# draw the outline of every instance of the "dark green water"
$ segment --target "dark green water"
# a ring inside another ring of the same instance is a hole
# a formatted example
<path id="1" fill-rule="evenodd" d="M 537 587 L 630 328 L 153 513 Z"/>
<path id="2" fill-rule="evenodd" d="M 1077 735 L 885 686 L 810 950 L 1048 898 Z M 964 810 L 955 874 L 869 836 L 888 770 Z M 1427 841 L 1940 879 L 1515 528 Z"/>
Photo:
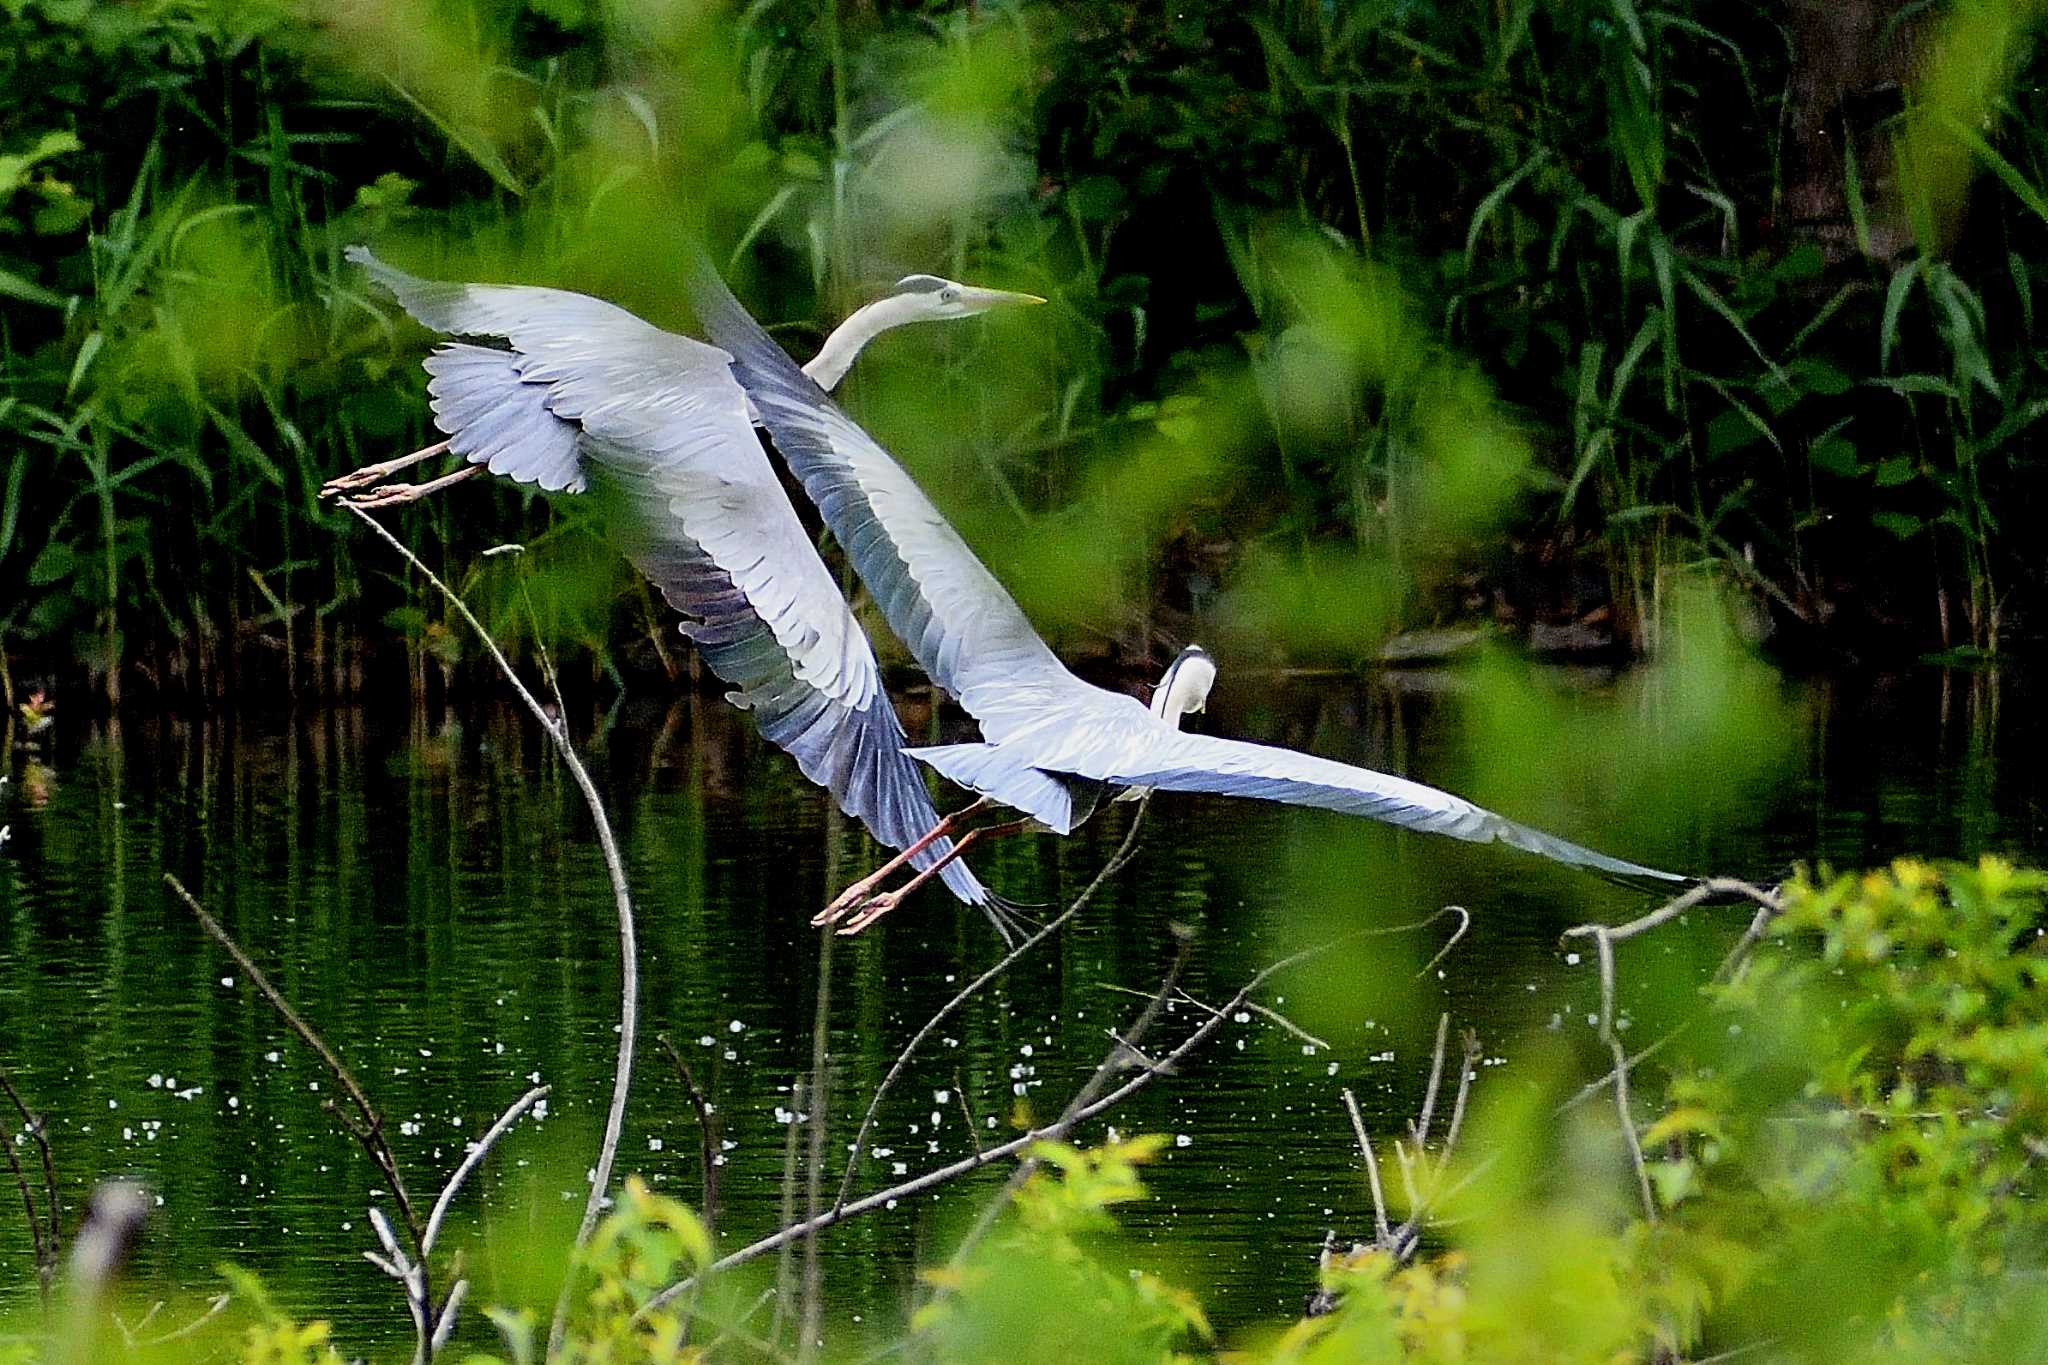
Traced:
<path id="1" fill-rule="evenodd" d="M 555 1087 L 544 1120 L 514 1131 L 461 1204 L 478 1302 L 518 1293 L 522 1238 L 573 1220 L 609 1089 L 617 1016 L 616 936 L 608 887 L 575 789 L 519 713 L 485 707 L 440 718 L 356 710 L 59 728 L 40 754 L 14 753 L 0 803 L 0 1062 L 51 1119 L 58 1164 L 74 1208 L 90 1178 L 130 1173 L 162 1197 L 141 1254 L 142 1273 L 165 1285 L 208 1291 L 222 1258 L 262 1271 L 294 1310 L 333 1318 L 350 1349 L 373 1349 L 405 1330 L 396 1295 L 362 1259 L 373 1172 L 321 1107 L 333 1086 L 159 881 L 174 871 L 215 911 L 355 1069 L 384 1111 L 416 1190 L 435 1190 L 471 1137 L 536 1078 Z M 1411 981 L 1437 936 L 1373 939 L 1275 984 L 1264 998 L 1331 1045 L 1323 1051 L 1257 1017 L 1231 1023 L 1192 1064 L 1119 1111 L 1117 1128 L 1177 1135 L 1129 1222 L 1144 1256 L 1202 1293 L 1222 1326 L 1295 1313 L 1325 1228 L 1361 1229 L 1370 1214 L 1338 1093 L 1350 1086 L 1387 1134 L 1416 1103 L 1439 1010 L 1486 1040 L 1479 1088 L 1511 1084 L 1532 1036 L 1559 1032 L 1587 1051 L 1592 977 L 1556 943 L 1568 923 L 1640 912 L 1644 900 L 1504 851 L 1366 830 L 1332 816 L 1186 798 L 1158 800 L 1135 859 L 1062 936 L 948 1023 L 884 1108 L 856 1193 L 964 1155 L 1023 1116 L 1053 1117 L 1139 1007 L 1175 954 L 1175 925 L 1196 930 L 1184 982 L 1195 997 L 1220 1002 L 1264 962 L 1343 929 L 1413 920 L 1451 901 L 1474 911 L 1473 932 L 1437 973 Z M 620 1166 L 695 1201 L 698 1130 L 653 1034 L 670 1034 L 714 1095 L 724 1127 L 720 1232 L 737 1246 L 778 1223 L 793 1079 L 810 1067 L 821 941 L 804 920 L 872 857 L 870 847 L 715 698 L 634 702 L 578 724 L 616 821 L 640 907 L 646 1044 Z M 1593 751 L 1538 779 L 1570 794 L 1532 817 L 1628 856 L 1759 877 L 1818 854 L 1846 867 L 1899 854 L 2048 856 L 2040 708 L 2018 679 L 1923 672 L 1856 684 L 1787 684 L 1775 694 L 1791 728 L 1732 739 L 1667 778 Z M 831 950 L 827 1189 L 835 1188 L 858 1115 L 903 1040 L 999 950 L 979 917 L 933 895 Z M 1225 678 L 1213 726 L 1405 772 L 1503 802 L 1533 788 L 1487 778 L 1464 691 L 1436 677 L 1365 683 Z M 824 1279 L 838 1318 L 888 1319 L 1001 1171 L 826 1234 Z M 1119 805 L 1072 838 L 1013 840 L 978 860 L 984 877 L 1019 901 L 1062 903 L 1105 863 L 1132 816 Z M 1676 1009 L 1733 931 L 1710 917 L 1685 925 L 1625 1001 L 1646 1029 Z M 1537 682 L 1567 714 L 1660 732 L 1673 699 L 1545 674 Z M 10 1194 L 0 1219 L 0 1306 L 29 1297 L 28 1243 Z M 1165 1047 L 1200 1017 L 1183 1006 L 1153 1036 Z"/>

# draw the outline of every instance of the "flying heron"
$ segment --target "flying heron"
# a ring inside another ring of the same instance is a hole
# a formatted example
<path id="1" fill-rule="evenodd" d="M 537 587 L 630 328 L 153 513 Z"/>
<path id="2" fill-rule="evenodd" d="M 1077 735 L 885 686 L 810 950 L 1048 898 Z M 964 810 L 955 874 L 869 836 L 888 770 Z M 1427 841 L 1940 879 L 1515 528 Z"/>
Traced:
<path id="1" fill-rule="evenodd" d="M 915 866 L 936 868 L 955 897 L 984 911 L 1001 937 L 1011 940 L 1014 907 L 984 886 L 944 843 L 926 837 L 939 820 L 882 681 L 872 648 L 805 530 L 755 435 L 750 402 L 730 373 L 730 358 L 712 346 L 655 328 L 624 310 L 585 295 L 540 287 L 455 284 L 417 279 L 352 246 L 348 252 L 425 327 L 473 340 L 444 343 L 425 360 L 433 413 L 444 442 L 336 477 L 321 490 L 328 496 L 364 489 L 446 450 L 469 463 L 430 482 L 385 485 L 353 498 L 361 507 L 410 502 L 485 470 L 551 491 L 582 492 L 594 477 L 627 514 L 615 519 L 629 559 L 688 620 L 682 630 L 767 739 L 792 755 L 802 771 L 891 849 L 917 848 Z M 835 386 L 865 344 L 891 327 L 1045 301 L 1034 295 L 971 286 L 923 274 L 909 276 L 837 327 L 803 372 L 806 383 Z"/>
<path id="2" fill-rule="evenodd" d="M 692 623 L 683 628 L 767 736 L 900 855 L 838 896 L 814 921 L 858 933 L 934 874 L 1004 930 L 1007 907 L 961 868 L 958 855 L 977 840 L 1032 828 L 1067 834 L 1110 796 L 1138 788 L 1231 795 L 1327 809 L 1473 842 L 1496 842 L 1635 884 L 1679 885 L 1692 879 L 1601 853 L 1513 821 L 1429 785 L 1292 750 L 1179 730 L 1181 716 L 1204 705 L 1215 666 L 1199 649 L 1182 653 L 1148 705 L 1080 680 L 1057 659 L 1007 592 L 888 453 L 826 395 L 867 339 L 898 322 L 965 313 L 918 312 L 937 303 L 960 309 L 968 287 L 917 275 L 846 322 L 809 366 L 799 367 L 741 306 L 701 252 L 688 253 L 687 290 L 712 346 L 668 333 L 590 297 L 533 287 L 435 283 L 408 277 L 355 248 L 349 251 L 427 327 L 461 336 L 499 338 L 503 349 L 454 342 L 428 359 L 436 415 L 452 453 L 545 488 L 581 488 L 586 466 L 622 484 L 646 511 L 632 557 Z M 763 427 L 897 634 L 935 684 L 978 723 L 980 742 L 906 748 L 866 639 L 794 515 L 751 427 Z M 926 764 L 978 798 L 940 821 L 910 763 Z M 1025 817 L 951 836 L 967 817 L 999 803 Z M 915 874 L 894 892 L 877 888 L 906 861 Z"/>
<path id="3" fill-rule="evenodd" d="M 1151 706 L 1080 680 L 1058 660 L 1011 597 L 891 456 L 814 384 L 738 302 L 704 254 L 692 251 L 685 272 L 693 309 L 712 342 L 731 356 L 731 373 L 747 393 L 775 448 L 816 506 L 888 622 L 932 680 L 976 721 L 981 742 L 911 748 L 909 754 L 980 798 L 935 826 L 927 838 L 948 838 L 966 814 L 1000 803 L 1027 818 L 966 833 L 948 857 L 984 836 L 1035 828 L 1065 835 L 1119 789 L 1152 789 L 1239 796 L 1326 809 L 1474 842 L 1496 842 L 1639 885 L 1683 886 L 1694 879 L 1603 854 L 1503 817 L 1449 793 L 1398 777 L 1275 746 L 1181 731 L 1180 715 L 1203 704 L 1215 670 L 1205 655 L 1183 655 L 1180 666 L 1200 665 L 1179 695 L 1171 672 Z M 880 878 L 924 850 L 915 849 L 847 890 L 816 918 L 857 933 L 932 874 L 926 867 L 896 892 L 876 891 Z"/>

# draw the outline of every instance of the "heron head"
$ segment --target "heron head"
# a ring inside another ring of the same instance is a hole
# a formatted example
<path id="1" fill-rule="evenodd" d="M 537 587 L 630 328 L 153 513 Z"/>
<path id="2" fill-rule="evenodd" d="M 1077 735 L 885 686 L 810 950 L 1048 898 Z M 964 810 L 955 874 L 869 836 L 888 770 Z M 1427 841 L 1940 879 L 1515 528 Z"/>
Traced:
<path id="1" fill-rule="evenodd" d="M 917 318 L 935 320 L 969 317 L 995 309 L 1012 306 L 1045 304 L 1046 299 L 1033 294 L 967 285 L 929 274 L 911 274 L 898 281 L 889 295 L 916 313 Z"/>
<path id="2" fill-rule="evenodd" d="M 1151 710 L 1154 715 L 1177 728 L 1182 716 L 1203 711 L 1217 675 L 1217 670 L 1212 658 L 1199 645 L 1189 645 L 1178 655 L 1161 679 L 1152 697 Z"/>

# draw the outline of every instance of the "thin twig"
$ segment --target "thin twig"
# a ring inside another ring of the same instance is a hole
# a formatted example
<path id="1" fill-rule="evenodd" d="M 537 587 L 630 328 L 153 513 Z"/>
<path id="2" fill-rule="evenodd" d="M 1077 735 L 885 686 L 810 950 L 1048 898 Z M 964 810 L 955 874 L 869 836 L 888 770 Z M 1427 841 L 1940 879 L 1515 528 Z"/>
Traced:
<path id="1" fill-rule="evenodd" d="M 956 1067 L 954 1071 L 954 1095 L 959 1105 L 967 1133 L 977 1155 L 982 1151 L 981 1142 L 974 1115 L 969 1104 L 961 1071 Z"/>
<path id="2" fill-rule="evenodd" d="M 1167 1061 L 1153 1062 L 1138 1048 L 1177 989 L 1191 952 L 1192 940 L 1185 934 L 1176 935 L 1176 955 L 1163 981 L 1133 1024 L 1124 1032 L 1109 1031 L 1114 1045 L 1066 1106 L 1059 1119 L 1043 1131 L 1046 1141 L 1064 1142 L 1081 1111 L 1099 1095 L 1122 1064 L 1134 1057 L 1142 1068 L 1157 1075 L 1172 1069 Z M 1042 1164 L 1034 1154 L 1019 1164 L 993 1198 L 988 1201 L 949 1259 L 950 1266 L 960 1266 L 992 1228 L 997 1218 Z M 1211 1021 L 1220 1025 L 1222 1018 L 1220 1014 Z"/>
<path id="3" fill-rule="evenodd" d="M 1347 1087 L 1340 1092 L 1352 1124 L 1355 1136 L 1365 1160 L 1373 1203 L 1376 1244 L 1383 1248 L 1391 1246 L 1391 1232 L 1377 1160 L 1363 1121 L 1361 1112 L 1353 1092 Z"/>
<path id="4" fill-rule="evenodd" d="M 668 1055 L 697 1115 L 700 1137 L 700 1155 L 702 1190 L 700 1214 L 707 1231 L 715 1233 L 717 1196 L 716 1156 L 719 1126 L 716 1121 L 713 1108 L 690 1068 L 667 1034 L 658 1034 L 655 1039 Z"/>
<path id="5" fill-rule="evenodd" d="M 45 1242 L 41 1219 L 28 1179 L 15 1150 L 15 1143 L 11 1134 L 0 1134 L 0 1147 L 4 1147 L 6 1157 L 24 1205 L 26 1219 L 31 1236 L 33 1257 L 37 1268 L 40 1288 L 46 1296 L 54 1271 L 56 1257 Z"/>
<path id="6" fill-rule="evenodd" d="M 38 1149 L 43 1173 L 45 1214 L 47 1221 L 47 1238 L 35 1239 L 47 1249 L 50 1270 L 44 1274 L 45 1288 L 62 1250 L 59 1189 L 45 1118 L 32 1112 L 10 1077 L 4 1070 L 0 1070 L 0 1086 L 22 1119 L 25 1129 L 31 1133 Z M 32 1209 L 30 1231 L 34 1232 Z M 28 1185 L 23 1181 L 25 1199 Z"/>
<path id="7" fill-rule="evenodd" d="M 1742 880 L 1729 878 L 1711 878 L 1700 882 L 1656 910 L 1618 926 L 1584 924 L 1565 930 L 1563 938 L 1590 937 L 1604 933 L 1612 942 L 1623 942 L 1654 929 L 1717 896 L 1737 896 L 1745 898 L 1774 914 L 1782 912 L 1782 901 L 1776 893 Z"/>
<path id="8" fill-rule="evenodd" d="M 466 1179 L 510 1128 L 536 1103 L 548 1095 L 551 1087 L 543 1085 L 531 1089 L 513 1103 L 485 1133 L 472 1145 L 443 1188 L 430 1213 L 420 1248 L 422 1258 L 430 1253 L 452 1201 Z"/>
<path id="9" fill-rule="evenodd" d="M 556 707 L 556 714 L 560 723 L 566 724 L 567 710 L 557 674 L 546 647 L 545 640 L 530 593 L 522 561 L 521 565 L 515 568 L 515 574 L 533 635 L 542 675 L 550 690 Z"/>
<path id="10" fill-rule="evenodd" d="M 1469 1093 L 1482 1053 L 1481 1043 L 1476 1030 L 1468 1029 L 1462 1034 L 1463 1046 L 1458 1087 L 1455 1096 L 1452 1114 L 1441 1152 L 1439 1167 L 1447 1164 L 1458 1142 L 1467 1108 Z"/>
<path id="11" fill-rule="evenodd" d="M 1627 1055 L 1614 1026 L 1616 986 L 1612 936 L 1604 931 L 1595 934 L 1601 982 L 1600 1038 L 1610 1047 L 1615 1060 L 1613 1081 L 1617 1114 L 1637 1182 L 1646 1220 L 1654 1225 L 1658 1220 L 1655 1199 L 1630 1107 L 1629 1072 Z"/>
<path id="12" fill-rule="evenodd" d="M 355 1077 L 322 1038 L 273 985 L 245 950 L 185 887 L 174 874 L 166 872 L 164 882 L 236 964 L 249 981 L 286 1023 L 320 1058 L 356 1110 L 356 1119 L 330 1107 L 360 1144 L 383 1175 L 418 1253 L 424 1234 L 424 1225 L 419 1219 L 382 1126 L 382 1120 Z"/>
<path id="13" fill-rule="evenodd" d="M 227 1308 L 233 1297 L 228 1293 L 224 1292 L 213 1296 L 205 1312 L 185 1325 L 155 1337 L 134 1344 L 143 1349 L 150 1349 L 183 1339 L 195 1333 Z M 143 1321 L 136 1324 L 137 1331 L 149 1320 L 147 1316 Z M 151 1317 L 156 1311 L 152 1308 Z"/>
<path id="14" fill-rule="evenodd" d="M 1330 1043 L 1307 1031 L 1279 1012 L 1254 1000 L 1246 1004 L 1245 1011 L 1262 1017 L 1306 1044 L 1321 1050 L 1333 1050 Z M 1215 1014 L 1215 1009 L 1184 989 L 1175 992 L 1175 1001 L 1187 1004 L 1206 1013 Z M 1152 993 L 1114 983 L 1098 983 L 1098 988 L 1105 991 L 1144 997 Z"/>
<path id="15" fill-rule="evenodd" d="M 1086 906 L 1102 885 L 1130 860 L 1149 805 L 1150 793 L 1140 800 L 1118 850 L 1076 898 L 1062 913 L 1015 947 L 943 1005 L 906 1043 L 873 1095 L 855 1139 L 834 1208 L 843 1208 L 850 1196 L 860 1161 L 883 1100 L 921 1045 L 941 1023 L 980 990 L 1040 944 L 1051 937 Z"/>
<path id="16" fill-rule="evenodd" d="M 624 866 L 598 790 L 569 737 L 566 715 L 551 719 L 543 706 L 527 688 L 488 631 L 460 597 L 380 522 L 346 499 L 341 504 L 376 533 L 442 594 L 447 603 L 469 625 L 512 688 L 550 737 L 585 800 L 612 885 L 618 919 L 621 962 L 621 1023 L 611 1102 L 590 1189 L 574 1246 L 579 1252 L 588 1241 L 603 1206 L 622 1132 L 633 1067 L 638 1017 L 638 977 L 636 932 Z M 565 1276 L 550 1329 L 548 1357 L 560 1354 L 575 1275 Z"/>
<path id="17" fill-rule="evenodd" d="M 1583 924 L 1564 931 L 1564 939 L 1590 937 L 1595 941 L 1600 978 L 1599 1038 L 1613 1054 L 1613 1067 L 1610 1073 L 1558 1108 L 1562 1111 L 1611 1082 L 1620 1124 L 1647 1222 L 1658 1222 L 1656 1201 L 1630 1107 L 1630 1071 L 1634 1063 L 1621 1042 L 1616 1023 L 1616 979 L 1614 945 L 1654 930 L 1714 897 L 1736 896 L 1759 906 L 1746 930 L 1715 973 L 1715 980 L 1725 980 L 1739 970 L 1750 949 L 1760 940 L 1772 919 L 1782 912 L 1783 902 L 1778 893 L 1735 878 L 1710 878 L 1699 883 L 1652 912 L 1621 925 Z M 1675 1035 L 1675 1031 L 1640 1055 L 1646 1057 Z"/>
<path id="18" fill-rule="evenodd" d="M 1433 1048 L 1431 1068 L 1420 1115 L 1410 1130 L 1419 1148 L 1426 1144 L 1438 1096 L 1445 1058 L 1450 1014 L 1444 1011 L 1440 1016 Z"/>
<path id="19" fill-rule="evenodd" d="M 1552 1112 L 1553 1117 L 1559 1116 L 1608 1088 L 1613 1081 L 1615 1073 L 1611 1070 L 1599 1078 L 1584 1085 L 1570 1097 L 1556 1106 Z M 1631 1069 L 1654 1055 L 1685 1032 L 1686 1025 L 1681 1023 L 1648 1046 L 1625 1060 Z"/>

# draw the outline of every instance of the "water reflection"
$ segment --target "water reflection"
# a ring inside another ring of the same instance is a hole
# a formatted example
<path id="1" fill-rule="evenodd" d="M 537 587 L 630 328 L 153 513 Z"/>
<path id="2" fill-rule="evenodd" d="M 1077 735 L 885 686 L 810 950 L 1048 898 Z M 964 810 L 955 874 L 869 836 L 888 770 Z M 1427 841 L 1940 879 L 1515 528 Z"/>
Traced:
<path id="1" fill-rule="evenodd" d="M 357 1349 L 402 1331 L 396 1297 L 359 1258 L 379 1181 L 323 1107 L 332 1084 L 160 884 L 165 869 L 184 879 L 349 1061 L 382 1108 L 415 1187 L 436 1188 L 472 1136 L 537 1078 L 556 1087 L 545 1119 L 508 1140 L 464 1205 L 464 1237 L 490 1219 L 525 1231 L 572 1223 L 607 1092 L 616 1024 L 615 936 L 608 887 L 577 794 L 530 723 L 489 707 L 437 716 L 356 711 L 57 728 L 38 754 L 17 753 L 1 801 L 14 838 L 0 857 L 0 1061 L 46 1110 L 72 1203 L 89 1175 L 134 1174 L 162 1196 L 141 1270 L 168 1283 L 204 1286 L 224 1256 L 267 1274 L 289 1306 L 330 1316 Z M 1115 1116 L 1120 1129 L 1178 1134 L 1133 1222 L 1227 1323 L 1295 1311 L 1325 1228 L 1359 1229 L 1368 1213 L 1337 1091 L 1349 1085 L 1388 1129 L 1416 1103 L 1438 1010 L 1482 1032 L 1490 1064 L 1513 1069 L 1521 1035 L 1583 1028 L 1591 980 L 1556 949 L 1557 930 L 1584 917 L 1641 908 L 1630 895 L 1511 854 L 1359 828 L 1337 816 L 1165 797 L 1134 861 L 1056 942 L 950 1021 L 886 1106 L 854 1188 L 874 1189 L 1056 1113 L 1140 1003 L 1109 988 L 1151 989 L 1173 955 L 1174 924 L 1196 931 L 1187 991 L 1220 1002 L 1263 962 L 1332 930 L 1413 919 L 1452 901 L 1474 909 L 1474 934 L 1439 974 L 1408 981 L 1435 942 L 1389 939 L 1276 987 L 1274 1004 L 1333 1045 L 1326 1053 L 1257 1018 L 1227 1028 L 1182 1079 L 1153 1088 Z M 804 920 L 874 855 L 864 839 L 714 697 L 636 700 L 580 724 L 616 822 L 641 911 L 648 1038 L 620 1165 L 695 1199 L 697 1133 L 687 1098 L 650 1038 L 671 1037 L 721 1111 L 721 1229 L 744 1238 L 779 1219 L 793 1082 L 809 1068 L 820 942 Z M 1816 854 L 1846 866 L 1909 851 L 1957 855 L 1995 848 L 2043 859 L 2042 720 L 2015 677 L 1928 673 L 1794 689 L 1805 729 L 1728 800 L 1656 805 L 1644 824 L 1624 820 L 1643 777 L 1593 760 L 1573 775 L 1558 831 L 1651 860 L 1760 876 Z M 981 916 L 929 895 L 833 953 L 824 1188 L 834 1189 L 860 1112 L 904 1039 L 997 952 Z M 1455 784 L 1475 779 L 1471 684 L 1458 674 L 1283 681 L 1226 674 L 1211 711 L 1217 728 Z M 830 1233 L 825 1272 L 838 1312 L 887 1317 L 972 1198 L 956 1191 Z M 1070 839 L 1009 840 L 981 858 L 983 877 L 1016 899 L 1058 905 L 1096 873 L 1132 817 L 1118 806 Z M 1623 679 L 1531 675 L 1570 712 L 1657 708 Z M 519 1258 L 480 1244 L 472 1257 L 481 1301 L 521 1292 Z M 0 1233 L 0 1290 L 19 1302 L 33 1282 L 25 1237 Z M 1686 993 L 1647 975 L 1638 1013 L 1684 1009 Z M 1723 941 L 1702 923 L 1696 959 L 1711 962 Z M 1193 1023 L 1183 1006 L 1162 1037 Z"/>

